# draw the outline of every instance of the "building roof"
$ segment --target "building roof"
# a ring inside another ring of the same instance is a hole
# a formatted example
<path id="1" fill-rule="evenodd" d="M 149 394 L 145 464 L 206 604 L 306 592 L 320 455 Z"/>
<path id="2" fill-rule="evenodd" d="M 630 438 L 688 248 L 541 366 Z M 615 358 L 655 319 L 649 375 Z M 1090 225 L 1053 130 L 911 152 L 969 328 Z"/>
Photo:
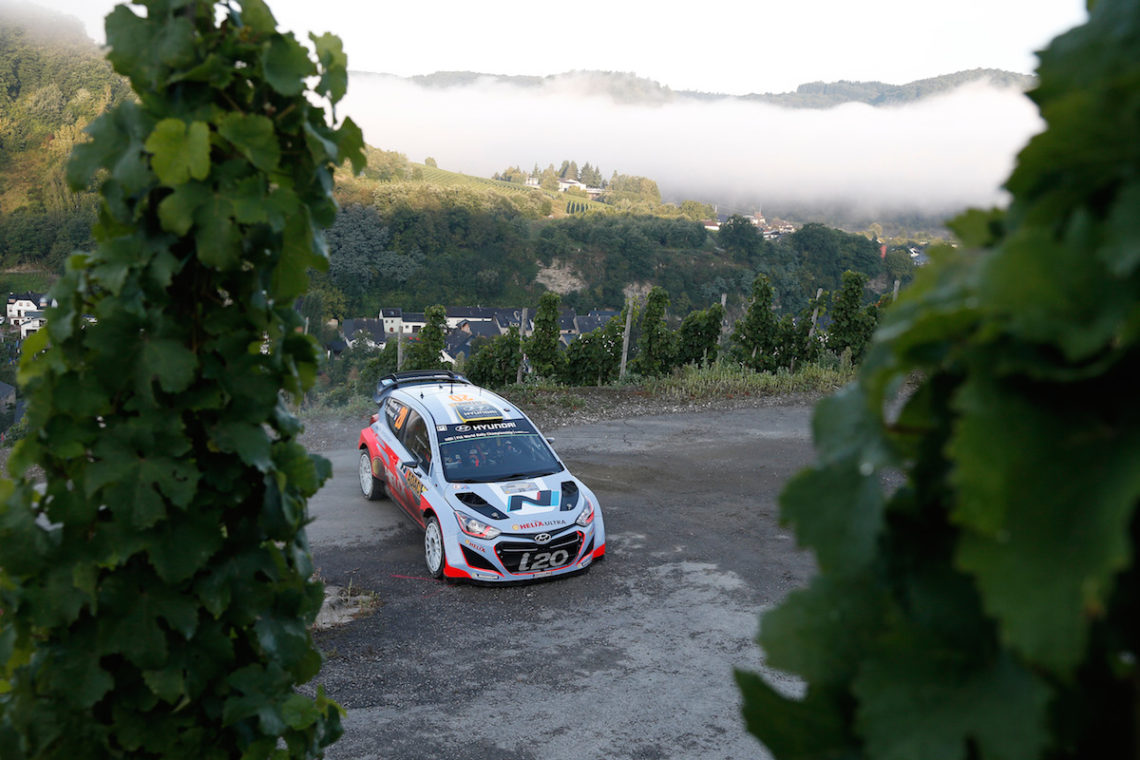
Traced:
<path id="1" fill-rule="evenodd" d="M 343 325 L 343 334 L 346 339 L 351 341 L 359 331 L 364 331 L 372 341 L 376 343 L 384 343 L 386 340 L 383 321 L 382 319 L 361 318 L 359 319 L 345 319 Z"/>
<path id="2" fill-rule="evenodd" d="M 446 307 L 446 317 L 453 319 L 464 319 L 486 321 L 494 320 L 497 310 L 493 308 L 481 307 Z"/>

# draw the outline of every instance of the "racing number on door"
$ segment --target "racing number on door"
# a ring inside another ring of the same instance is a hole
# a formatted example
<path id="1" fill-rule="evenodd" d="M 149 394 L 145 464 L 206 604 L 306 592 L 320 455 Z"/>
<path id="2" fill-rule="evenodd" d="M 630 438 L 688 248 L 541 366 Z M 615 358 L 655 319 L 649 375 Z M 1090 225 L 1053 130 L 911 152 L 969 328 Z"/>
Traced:
<path id="1" fill-rule="evenodd" d="M 560 567 L 570 561 L 569 551 L 564 550 L 557 550 L 553 552 L 524 553 L 519 566 L 519 572 L 531 572 Z M 531 561 L 533 556 L 533 564 Z"/>

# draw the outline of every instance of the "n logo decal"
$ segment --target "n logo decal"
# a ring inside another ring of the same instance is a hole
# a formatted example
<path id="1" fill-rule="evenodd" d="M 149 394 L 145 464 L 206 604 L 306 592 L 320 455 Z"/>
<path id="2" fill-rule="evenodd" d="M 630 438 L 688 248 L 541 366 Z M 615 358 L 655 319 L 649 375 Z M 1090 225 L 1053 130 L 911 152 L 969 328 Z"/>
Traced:
<path id="1" fill-rule="evenodd" d="M 554 492 L 548 490 L 538 491 L 537 497 L 532 497 L 522 494 L 515 494 L 511 496 L 508 502 L 508 511 L 511 512 L 517 511 L 523 508 L 524 504 L 531 504 L 541 507 L 548 507 L 556 504 L 556 500 Z"/>

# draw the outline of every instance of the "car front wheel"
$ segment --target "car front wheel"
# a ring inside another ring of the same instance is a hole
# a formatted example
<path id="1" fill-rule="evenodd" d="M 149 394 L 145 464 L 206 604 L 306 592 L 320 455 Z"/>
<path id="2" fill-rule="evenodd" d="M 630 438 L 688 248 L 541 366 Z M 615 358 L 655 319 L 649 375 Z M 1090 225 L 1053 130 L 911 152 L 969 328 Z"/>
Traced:
<path id="1" fill-rule="evenodd" d="M 445 553 L 442 532 L 438 520 L 434 517 L 429 517 L 426 527 L 424 542 L 426 564 L 430 575 L 437 579 L 442 577 L 445 561 Z"/>
<path id="2" fill-rule="evenodd" d="M 378 500 L 384 496 L 384 487 L 382 481 L 373 476 L 371 459 L 368 449 L 362 449 L 360 454 L 359 465 L 359 480 L 362 493 L 365 499 L 370 500 Z"/>

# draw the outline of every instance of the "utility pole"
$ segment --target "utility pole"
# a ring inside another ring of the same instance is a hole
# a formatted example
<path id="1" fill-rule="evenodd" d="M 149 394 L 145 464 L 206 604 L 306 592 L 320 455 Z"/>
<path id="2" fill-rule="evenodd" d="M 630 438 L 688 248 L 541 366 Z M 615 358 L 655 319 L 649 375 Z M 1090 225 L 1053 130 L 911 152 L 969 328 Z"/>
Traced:
<path id="1" fill-rule="evenodd" d="M 813 310 L 812 317 L 812 324 L 808 334 L 809 339 L 813 337 L 815 332 L 818 317 L 820 309 L 819 301 L 823 292 L 823 288 L 818 288 L 815 298 L 816 304 Z"/>
<path id="2" fill-rule="evenodd" d="M 519 330 L 520 336 L 520 351 L 521 355 L 516 377 L 516 384 L 521 384 L 523 380 L 524 367 L 526 363 L 525 341 L 527 320 L 528 314 L 528 309 L 524 307 L 521 313 L 520 326 Z"/>

